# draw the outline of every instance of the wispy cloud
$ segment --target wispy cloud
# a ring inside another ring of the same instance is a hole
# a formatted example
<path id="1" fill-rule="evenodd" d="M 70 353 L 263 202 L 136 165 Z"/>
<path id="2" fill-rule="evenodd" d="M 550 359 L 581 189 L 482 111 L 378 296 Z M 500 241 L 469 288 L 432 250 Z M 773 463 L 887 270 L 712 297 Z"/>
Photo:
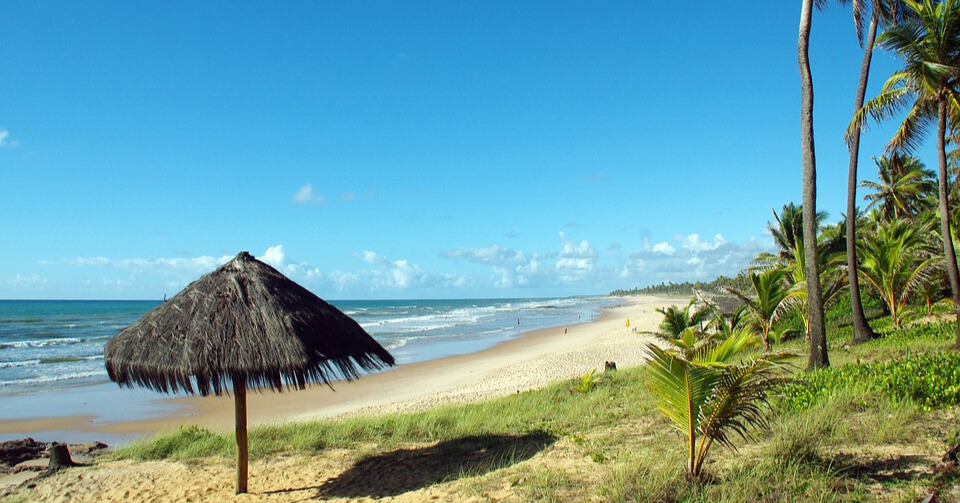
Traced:
<path id="1" fill-rule="evenodd" d="M 199 272 L 210 271 L 229 261 L 233 257 L 227 256 L 214 257 L 210 256 L 202 256 L 190 258 L 134 258 L 112 259 L 100 256 L 93 257 L 80 257 L 64 260 L 68 264 L 80 266 L 104 266 L 140 270 L 161 270 L 176 271 Z"/>
<path id="2" fill-rule="evenodd" d="M 495 244 L 487 247 L 477 248 L 462 248 L 451 250 L 441 251 L 438 256 L 446 258 L 462 258 L 474 263 L 478 263 L 488 265 L 501 265 L 509 263 L 518 263 L 526 261 L 525 254 L 521 251 L 515 250 Z"/>
<path id="3" fill-rule="evenodd" d="M 315 192 L 314 187 L 309 182 L 298 189 L 293 195 L 292 200 L 295 204 L 302 206 L 313 205 L 326 205 L 327 201 L 325 197 Z"/>
<path id="4" fill-rule="evenodd" d="M 658 283 L 662 281 L 678 281 L 711 280 L 720 275 L 733 275 L 748 265 L 760 251 L 770 251 L 770 246 L 754 239 L 739 243 L 729 242 L 719 233 L 711 240 L 705 239 L 697 234 L 677 235 L 673 244 L 664 241 L 652 245 L 646 241 L 641 249 L 631 253 L 619 273 L 621 278 L 632 278 L 643 283 Z"/>
<path id="5" fill-rule="evenodd" d="M 507 248 L 495 244 L 490 246 L 478 248 L 461 248 L 453 250 L 440 251 L 439 256 L 445 258 L 463 259 L 469 262 L 489 266 L 495 274 L 494 286 L 502 288 L 528 284 L 532 276 L 540 273 L 540 264 L 538 255 L 530 255 L 518 250 Z"/>
<path id="6" fill-rule="evenodd" d="M 48 280 L 36 274 L 24 275 L 17 273 L 11 278 L 3 281 L 7 286 L 15 288 L 36 288 L 47 284 Z"/>

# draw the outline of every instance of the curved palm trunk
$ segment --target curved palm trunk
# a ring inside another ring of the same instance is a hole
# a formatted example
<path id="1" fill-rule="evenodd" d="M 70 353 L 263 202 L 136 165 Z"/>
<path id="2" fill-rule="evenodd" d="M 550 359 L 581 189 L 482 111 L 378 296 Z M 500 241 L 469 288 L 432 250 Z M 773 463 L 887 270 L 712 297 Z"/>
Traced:
<path id="1" fill-rule="evenodd" d="M 808 52 L 813 0 L 802 0 L 798 47 L 798 57 L 801 79 L 802 105 L 801 116 L 802 201 L 803 209 L 803 243 L 805 255 L 805 271 L 807 282 L 810 325 L 810 350 L 808 362 L 808 369 L 822 368 L 829 365 L 825 334 L 823 306 L 817 252 L 816 197 L 816 170 L 813 128 L 813 88 Z"/>
<path id="2" fill-rule="evenodd" d="M 847 266 L 854 332 L 852 342 L 856 344 L 864 342 L 876 337 L 875 333 L 869 325 L 863 310 L 858 277 L 858 262 L 856 248 L 856 195 L 860 132 L 859 128 L 851 137 L 849 147 L 850 154 L 848 176 L 846 238 L 847 256 Z M 861 67 L 854 111 L 855 113 L 863 107 L 871 63 L 873 49 L 875 41 L 880 11 L 877 6 L 873 6 Z"/>
<path id="3" fill-rule="evenodd" d="M 945 145 L 946 125 L 946 103 L 944 99 L 939 99 L 938 104 L 938 184 L 941 231 L 945 260 L 952 293 L 957 321 L 957 335 L 955 347 L 960 350 L 960 279 L 951 232 L 947 182 Z"/>

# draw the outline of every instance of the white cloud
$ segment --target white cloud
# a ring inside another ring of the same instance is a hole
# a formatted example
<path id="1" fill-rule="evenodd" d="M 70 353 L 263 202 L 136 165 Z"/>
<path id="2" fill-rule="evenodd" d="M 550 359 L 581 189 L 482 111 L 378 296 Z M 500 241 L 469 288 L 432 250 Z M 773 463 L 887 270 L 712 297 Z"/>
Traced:
<path id="1" fill-rule="evenodd" d="M 538 255 L 503 247 L 494 244 L 486 247 L 476 248 L 461 248 L 454 250 L 441 251 L 439 256 L 445 258 L 455 258 L 464 259 L 469 262 L 489 266 L 495 275 L 491 283 L 498 288 L 509 288 L 515 285 L 526 285 L 530 283 L 531 278 L 540 272 Z"/>
<path id="2" fill-rule="evenodd" d="M 376 264 L 386 262 L 386 258 L 379 254 L 372 251 L 366 250 L 362 252 L 362 260 L 369 264 Z"/>
<path id="3" fill-rule="evenodd" d="M 312 184 L 307 183 L 296 191 L 292 199 L 294 203 L 301 206 L 312 205 L 323 205 L 327 204 L 326 198 L 314 191 Z"/>
<path id="4" fill-rule="evenodd" d="M 653 252 L 662 254 L 671 255 L 675 253 L 675 248 L 666 242 L 662 242 L 653 246 L 652 249 Z"/>
<path id="5" fill-rule="evenodd" d="M 714 242 L 704 241 L 698 234 L 694 233 L 686 236 L 682 236 L 678 238 L 682 248 L 698 252 L 712 250 L 716 249 L 724 244 L 725 240 L 721 234 L 717 234 L 714 239 Z"/>
<path id="6" fill-rule="evenodd" d="M 69 262 L 75 265 L 108 265 L 112 262 L 108 258 L 100 256 L 96 257 L 91 257 L 70 259 Z"/>
<path id="7" fill-rule="evenodd" d="M 200 271 L 208 272 L 225 263 L 234 257 L 228 256 L 215 257 L 209 256 L 202 256 L 190 258 L 139 258 L 111 259 L 100 256 L 95 257 L 81 257 L 64 260 L 69 264 L 81 266 L 105 266 L 138 270 Z"/>
<path id="8" fill-rule="evenodd" d="M 595 270 L 596 252 L 590 245 L 588 241 L 584 240 L 577 244 L 570 240 L 563 242 L 555 267 L 559 281 L 566 282 L 576 281 L 584 278 Z"/>
<path id="9" fill-rule="evenodd" d="M 423 274 L 418 267 L 410 265 L 406 260 L 398 260 L 393 262 L 393 268 L 391 272 L 392 286 L 400 288 L 408 288 L 416 277 Z"/>
<path id="10" fill-rule="evenodd" d="M 740 243 L 729 242 L 720 234 L 715 235 L 712 241 L 703 239 L 697 233 L 684 236 L 675 236 L 676 244 L 662 242 L 652 246 L 646 241 L 641 249 L 632 253 L 617 274 L 622 279 L 634 278 L 644 284 L 654 284 L 664 281 L 694 281 L 699 280 L 710 281 L 720 275 L 732 276 L 748 265 L 760 251 L 770 251 L 771 244 L 753 239 Z"/>
<path id="11" fill-rule="evenodd" d="M 445 258 L 464 258 L 471 262 L 481 264 L 502 266 L 503 264 L 524 262 L 526 258 L 524 253 L 520 251 L 501 247 L 496 244 L 490 246 L 481 248 L 462 248 L 454 250 L 441 251 L 439 255 Z"/>
<path id="12" fill-rule="evenodd" d="M 35 274 L 24 276 L 18 273 L 13 278 L 5 281 L 6 285 L 16 288 L 33 288 L 45 285 L 48 283 L 47 279 Z"/>
<path id="13" fill-rule="evenodd" d="M 17 141 L 9 139 L 10 134 L 8 130 L 0 128 L 0 148 L 7 147 L 15 147 L 19 144 Z"/>
<path id="14" fill-rule="evenodd" d="M 310 279 L 316 279 L 321 277 L 322 273 L 319 268 L 311 267 L 305 263 L 288 263 L 286 254 L 283 245 L 275 245 L 268 248 L 259 259 L 277 269 L 287 276 L 296 281 L 300 281 Z"/>
<path id="15" fill-rule="evenodd" d="M 283 245 L 270 246 L 259 259 L 275 268 L 280 269 L 284 268 L 285 254 L 283 249 Z"/>

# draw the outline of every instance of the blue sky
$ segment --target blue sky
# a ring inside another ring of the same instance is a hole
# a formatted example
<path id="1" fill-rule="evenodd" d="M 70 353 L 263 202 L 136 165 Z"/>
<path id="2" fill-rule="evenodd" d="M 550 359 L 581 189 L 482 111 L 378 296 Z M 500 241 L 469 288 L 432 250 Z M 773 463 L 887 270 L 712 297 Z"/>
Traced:
<path id="1" fill-rule="evenodd" d="M 799 5 L 794 2 L 749 2 L 734 9 L 720 3 L 624 2 L 17 2 L 1 0 L 0 37 L 4 70 L 0 90 L 0 238 L 5 243 L 0 268 L 0 298 L 157 299 L 175 292 L 243 249 L 265 259 L 321 296 L 329 299 L 514 297 L 595 294 L 665 281 L 706 280 L 744 268 L 755 254 L 773 247 L 765 227 L 773 209 L 800 199 L 799 90 L 796 50 Z M 841 136 L 851 114 L 861 55 L 849 10 L 836 6 L 815 15 L 811 50 L 816 96 L 815 120 L 820 208 L 838 219 L 845 206 L 847 155 Z M 891 128 L 873 127 L 864 138 L 860 178 L 876 177 L 870 156 L 880 155 Z M 876 56 L 870 93 L 897 67 L 891 57 Z"/>

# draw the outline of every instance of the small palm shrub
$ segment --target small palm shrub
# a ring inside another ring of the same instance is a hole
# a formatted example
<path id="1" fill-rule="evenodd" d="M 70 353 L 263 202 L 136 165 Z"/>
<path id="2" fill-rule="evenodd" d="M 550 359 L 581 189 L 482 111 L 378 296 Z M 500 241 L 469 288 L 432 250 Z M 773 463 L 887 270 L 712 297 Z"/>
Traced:
<path id="1" fill-rule="evenodd" d="M 767 394 L 788 380 L 780 376 L 780 361 L 793 355 L 785 353 L 766 353 L 743 360 L 746 355 L 761 344 L 761 339 L 751 329 L 741 328 L 727 336 L 709 335 L 690 328 L 675 340 L 663 339 L 671 345 L 665 350 L 654 344 L 647 344 L 650 359 L 646 368 L 645 383 L 660 411 L 670 419 L 674 428 L 683 436 L 688 452 L 687 470 L 693 478 L 701 477 L 704 462 L 714 442 L 735 450 L 734 437 L 750 438 L 752 428 L 767 429 L 770 410 Z"/>
<path id="2" fill-rule="evenodd" d="M 596 375 L 596 369 L 592 369 L 589 373 L 582 376 L 580 381 L 571 390 L 584 394 L 587 394 L 595 388 L 602 380 L 601 376 Z"/>

